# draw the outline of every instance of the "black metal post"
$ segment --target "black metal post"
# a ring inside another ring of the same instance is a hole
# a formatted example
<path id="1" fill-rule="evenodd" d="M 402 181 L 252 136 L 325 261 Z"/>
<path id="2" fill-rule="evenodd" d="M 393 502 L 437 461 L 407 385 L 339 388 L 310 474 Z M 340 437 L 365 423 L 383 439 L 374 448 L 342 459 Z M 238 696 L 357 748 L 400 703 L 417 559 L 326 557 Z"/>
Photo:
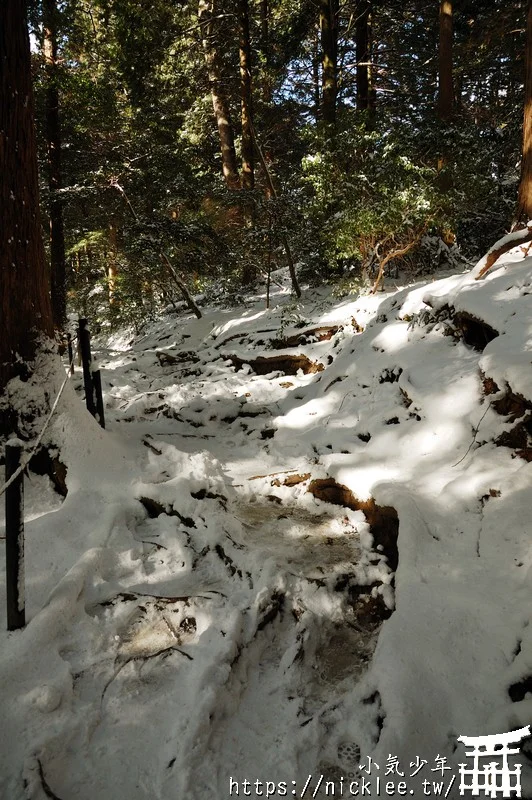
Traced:
<path id="1" fill-rule="evenodd" d="M 93 383 L 95 391 L 96 401 L 97 418 L 100 425 L 105 430 L 105 424 L 104 409 L 101 378 L 101 373 L 99 369 L 96 369 L 92 374 Z"/>
<path id="2" fill-rule="evenodd" d="M 73 375 L 74 373 L 74 361 L 72 341 L 72 337 L 70 331 L 67 334 L 67 342 L 68 354 L 70 374 Z"/>
<path id="3" fill-rule="evenodd" d="M 7 630 L 15 630 L 25 626 L 24 555 L 24 523 L 23 500 L 23 474 L 21 473 L 5 491 L 6 541 L 6 582 L 7 604 Z M 6 441 L 5 454 L 5 472 L 6 482 L 12 477 L 20 465 L 23 445 L 18 439 Z"/>
<path id="4" fill-rule="evenodd" d="M 87 324 L 87 318 L 79 318 L 78 338 L 82 361 L 83 373 L 87 409 L 94 417 L 97 412 L 94 397 L 94 386 L 92 376 L 91 365 L 90 333 Z"/>

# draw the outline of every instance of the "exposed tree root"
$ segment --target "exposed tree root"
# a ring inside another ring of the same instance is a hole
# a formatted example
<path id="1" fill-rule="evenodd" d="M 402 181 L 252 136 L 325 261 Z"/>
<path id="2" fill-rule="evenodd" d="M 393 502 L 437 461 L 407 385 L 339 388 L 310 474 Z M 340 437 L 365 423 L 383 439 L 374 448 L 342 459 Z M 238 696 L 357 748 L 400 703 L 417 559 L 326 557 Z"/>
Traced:
<path id="1" fill-rule="evenodd" d="M 385 506 L 378 506 L 373 498 L 365 501 L 358 500 L 347 486 L 339 484 L 332 478 L 312 480 L 307 490 L 314 496 L 322 501 L 346 507 L 352 510 L 363 512 L 370 527 L 375 549 L 380 546 L 383 553 L 387 558 L 390 568 L 395 571 L 398 565 L 398 549 L 397 544 L 399 525 L 397 512 L 393 507 Z"/>
<path id="2" fill-rule="evenodd" d="M 303 474 L 298 474 L 287 476 L 283 482 L 276 477 L 271 483 L 271 485 L 279 487 L 282 486 L 292 487 L 299 484 L 304 482 L 310 479 L 312 473 L 307 473 Z"/>
<path id="3" fill-rule="evenodd" d="M 241 369 L 247 363 L 255 373 L 259 375 L 266 375 L 272 372 L 281 372 L 287 375 L 296 375 L 300 369 L 305 374 L 314 374 L 323 371 L 324 367 L 322 363 L 312 361 L 306 356 L 301 354 L 295 355 L 284 354 L 279 356 L 265 357 L 260 356 L 254 359 L 244 359 L 234 355 L 223 356 L 224 359 L 230 361 L 237 371 Z"/>
<path id="4" fill-rule="evenodd" d="M 300 346 L 312 342 L 320 342 L 329 340 L 340 331 L 344 329 L 342 325 L 334 325 L 332 326 L 321 326 L 304 331 L 304 332 L 281 338 L 271 339 L 269 344 L 274 349 L 281 349 Z"/>
<path id="5" fill-rule="evenodd" d="M 284 475 L 288 473 L 294 473 L 297 471 L 295 470 L 285 470 L 285 471 L 268 474 L 252 476 L 253 477 L 248 478 L 249 481 L 257 480 L 267 478 L 274 477 L 278 475 Z"/>
<path id="6" fill-rule="evenodd" d="M 526 226 L 523 230 L 517 231 L 500 239 L 476 265 L 473 269 L 472 272 L 476 280 L 482 279 L 498 260 L 503 255 L 519 245 L 532 241 L 532 226 Z"/>

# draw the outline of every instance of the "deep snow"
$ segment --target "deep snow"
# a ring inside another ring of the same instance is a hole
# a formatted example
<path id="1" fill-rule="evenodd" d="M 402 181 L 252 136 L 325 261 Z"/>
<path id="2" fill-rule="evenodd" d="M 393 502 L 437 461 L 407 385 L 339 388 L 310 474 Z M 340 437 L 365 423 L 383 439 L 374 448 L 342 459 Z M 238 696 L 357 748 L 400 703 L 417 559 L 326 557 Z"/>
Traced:
<path id="1" fill-rule="evenodd" d="M 83 409 L 77 372 L 52 423 L 50 434 L 68 468 L 68 496 L 62 504 L 45 477 L 26 480 L 26 585 L 28 625 L 24 632 L 1 633 L 0 680 L 2 699 L 0 787 L 4 800 L 56 797 L 66 800 L 204 800 L 230 797 L 230 781 L 257 780 L 287 783 L 287 794 L 312 796 L 320 775 L 336 784 L 361 779 L 370 756 L 383 773 L 393 755 L 416 797 L 424 797 L 420 780 L 437 780 L 437 757 L 447 758 L 446 787 L 465 757 L 456 737 L 511 731 L 531 722 L 532 629 L 529 624 L 532 553 L 530 545 L 530 462 L 494 441 L 517 424 L 493 405 L 508 389 L 532 401 L 532 260 L 515 254 L 480 282 L 463 274 L 381 295 L 339 300 L 315 291 L 297 305 L 281 291 L 271 312 L 258 297 L 240 309 L 207 309 L 203 320 L 170 314 L 147 327 L 140 337 L 125 333 L 95 343 L 105 386 L 107 430 L 103 433 Z M 311 480 L 331 478 L 358 497 L 398 511 L 398 569 L 392 572 L 390 550 L 376 547 L 364 512 L 317 500 L 308 490 Z M 236 372 L 228 357 L 243 359 L 301 354 L 324 367 L 313 373 L 256 375 L 248 365 Z M 447 306 L 481 319 L 499 333 L 481 352 L 464 343 L 453 328 Z M 270 341 L 333 325 L 340 326 L 332 338 L 274 350 Z M 532 796 L 532 771 L 523 755 L 523 797 Z M 499 393 L 485 395 L 484 377 L 495 380 Z M 411 778 L 418 757 L 428 764 Z M 21 404 L 28 389 L 14 387 Z M 448 796 L 458 798 L 458 777 Z M 3 569 L 0 602 L 5 607 Z M 314 796 L 326 797 L 324 784 Z"/>

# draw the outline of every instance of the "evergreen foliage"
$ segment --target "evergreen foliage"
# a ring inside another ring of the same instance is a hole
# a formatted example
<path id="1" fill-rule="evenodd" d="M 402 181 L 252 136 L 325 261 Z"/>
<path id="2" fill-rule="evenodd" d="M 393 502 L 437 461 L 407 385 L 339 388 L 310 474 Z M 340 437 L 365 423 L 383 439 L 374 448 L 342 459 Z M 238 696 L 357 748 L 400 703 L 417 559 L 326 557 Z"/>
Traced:
<path id="1" fill-rule="evenodd" d="M 383 260 L 389 258 L 387 269 L 406 267 L 414 274 L 477 257 L 511 225 L 519 178 L 524 70 L 526 3 L 455 1 L 453 53 L 454 111 L 451 121 L 441 122 L 436 112 L 438 64 L 438 4 L 376 0 L 369 7 L 370 62 L 367 66 L 373 103 L 366 111 L 357 106 L 357 59 L 355 29 L 365 4 L 360 0 L 345 0 L 335 12 L 337 104 L 334 127 L 321 119 L 322 86 L 318 4 L 302 0 L 249 0 L 254 147 L 260 147 L 278 197 L 273 195 L 259 157 L 255 159 L 255 188 L 231 190 L 223 181 L 220 150 L 197 4 L 175 0 L 67 0 L 57 3 L 58 80 L 62 141 L 62 190 L 70 307 L 81 314 L 93 310 L 113 324 L 131 321 L 138 325 L 162 305 L 182 300 L 159 254 L 163 250 L 177 273 L 193 292 L 235 293 L 242 284 L 264 279 L 268 269 L 284 266 L 291 257 L 303 280 L 330 281 L 346 274 L 367 282 Z M 226 96 L 238 159 L 241 146 L 238 1 L 214 2 L 208 44 L 216 63 L 218 84 Z M 33 0 L 32 20 L 37 44 L 34 61 L 42 177 L 46 174 L 45 92 L 48 79 L 40 49 L 43 35 L 41 2 Z M 50 207 L 50 194 L 43 179 L 42 198 L 45 215 Z M 134 219 L 117 183 L 135 211 Z"/>

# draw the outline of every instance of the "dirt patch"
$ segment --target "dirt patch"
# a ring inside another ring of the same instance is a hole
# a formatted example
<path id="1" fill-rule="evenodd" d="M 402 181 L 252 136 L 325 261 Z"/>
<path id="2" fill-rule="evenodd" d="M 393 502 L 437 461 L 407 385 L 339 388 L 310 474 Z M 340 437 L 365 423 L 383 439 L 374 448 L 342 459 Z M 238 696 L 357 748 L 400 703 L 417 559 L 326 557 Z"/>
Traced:
<path id="1" fill-rule="evenodd" d="M 388 383 L 393 383 L 398 382 L 403 370 L 401 367 L 396 367 L 392 368 L 385 368 L 380 375 L 378 379 L 379 384 Z"/>
<path id="2" fill-rule="evenodd" d="M 393 612 L 386 605 L 381 595 L 372 596 L 368 590 L 368 586 L 349 586 L 349 598 L 357 620 L 365 631 L 375 631 L 379 629 L 383 621 L 389 618 Z"/>
<path id="3" fill-rule="evenodd" d="M 532 460 L 532 414 L 528 413 L 524 419 L 509 431 L 502 434 L 495 440 L 495 444 L 513 449 L 519 457 L 530 463 Z"/>
<path id="4" fill-rule="evenodd" d="M 519 457 L 530 463 L 532 459 L 532 403 L 521 395 L 512 391 L 509 385 L 501 398 L 492 402 L 493 409 L 502 416 L 508 417 L 508 421 L 513 423 L 520 420 L 511 430 L 503 433 L 495 440 L 495 444 L 513 449 Z M 491 379 L 484 378 L 484 386 L 486 386 L 486 381 Z M 489 382 L 487 388 L 491 388 Z M 494 381 L 492 386 L 496 387 Z"/>
<path id="5" fill-rule="evenodd" d="M 373 655 L 377 638 L 353 625 L 346 624 L 333 626 L 328 640 L 316 651 L 315 664 L 319 679 L 328 686 L 348 678 L 354 682 L 366 671 Z"/>
<path id="6" fill-rule="evenodd" d="M 528 411 L 532 411 L 532 403 L 520 394 L 514 393 L 509 387 L 502 397 L 492 403 L 493 409 L 500 415 L 509 417 L 509 421 L 513 422 L 517 419 L 524 416 Z"/>
<path id="7" fill-rule="evenodd" d="M 483 373 L 481 373 L 481 377 L 483 388 L 483 392 L 486 396 L 498 393 L 500 390 L 497 384 L 491 377 L 487 376 Z"/>
<path id="8" fill-rule="evenodd" d="M 528 676 L 520 681 L 513 684 L 508 688 L 508 694 L 513 702 L 520 702 L 525 699 L 526 695 L 532 691 L 532 676 Z"/>
<path id="9" fill-rule="evenodd" d="M 67 468 L 65 464 L 59 459 L 57 455 L 53 455 L 47 447 L 41 447 L 31 458 L 29 464 L 29 470 L 39 475 L 47 475 L 50 479 L 54 487 L 55 491 L 63 497 L 66 497 L 68 491 L 66 482 Z"/>
<path id="10" fill-rule="evenodd" d="M 373 498 L 363 501 L 359 500 L 348 487 L 339 484 L 332 478 L 311 480 L 308 490 L 313 496 L 322 501 L 348 508 L 355 511 L 362 511 L 370 527 L 375 549 L 380 548 L 387 558 L 390 568 L 395 571 L 398 565 L 398 551 L 397 544 L 399 525 L 397 512 L 392 506 L 378 506 Z"/>
<path id="11" fill-rule="evenodd" d="M 454 314 L 454 322 L 464 342 L 479 351 L 483 351 L 488 343 L 498 336 L 499 332 L 482 320 L 464 311 L 459 311 Z"/>
<path id="12" fill-rule="evenodd" d="M 170 516 L 177 516 L 186 527 L 192 528 L 196 527 L 194 520 L 191 518 L 186 517 L 179 513 L 174 507 L 169 504 L 164 505 L 155 499 L 147 497 L 139 497 L 139 501 L 145 508 L 149 517 L 152 518 L 156 518 L 163 514 Z"/>
<path id="13" fill-rule="evenodd" d="M 296 375 L 300 369 L 305 374 L 314 374 L 323 371 L 324 367 L 322 363 L 311 361 L 307 356 L 300 354 L 296 355 L 285 354 L 277 356 L 267 357 L 260 356 L 254 359 L 244 359 L 234 355 L 223 356 L 224 359 L 230 361 L 237 371 L 241 369 L 247 363 L 255 373 L 259 375 L 266 375 L 272 372 L 281 372 L 287 375 Z"/>

